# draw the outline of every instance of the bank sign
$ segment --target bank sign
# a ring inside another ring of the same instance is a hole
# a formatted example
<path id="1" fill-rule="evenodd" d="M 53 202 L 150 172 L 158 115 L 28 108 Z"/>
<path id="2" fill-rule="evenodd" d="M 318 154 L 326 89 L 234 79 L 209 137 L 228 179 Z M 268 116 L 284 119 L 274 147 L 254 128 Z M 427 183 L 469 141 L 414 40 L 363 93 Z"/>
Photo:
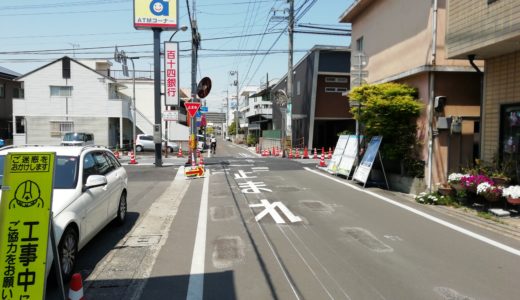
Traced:
<path id="1" fill-rule="evenodd" d="M 178 24 L 178 4 L 177 0 L 134 0 L 134 28 L 139 29 L 145 29 L 160 28 L 164 30 L 177 30 Z"/>
<path id="2" fill-rule="evenodd" d="M 11 153 L 6 156 L 0 206 L 0 292 L 2 299 L 44 299 L 48 241 L 52 200 L 52 191 L 55 153 Z"/>

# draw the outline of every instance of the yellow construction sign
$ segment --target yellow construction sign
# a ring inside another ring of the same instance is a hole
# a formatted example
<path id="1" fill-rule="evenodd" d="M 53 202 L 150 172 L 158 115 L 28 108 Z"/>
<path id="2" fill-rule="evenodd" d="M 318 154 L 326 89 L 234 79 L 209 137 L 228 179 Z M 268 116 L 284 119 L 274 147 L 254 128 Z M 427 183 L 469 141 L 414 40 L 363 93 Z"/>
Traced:
<path id="1" fill-rule="evenodd" d="M 1 299 L 43 299 L 45 294 L 45 283 L 47 256 L 47 252 L 52 202 L 52 193 L 55 153 L 9 153 L 6 157 L 5 163 L 0 206 L 0 279 Z"/>

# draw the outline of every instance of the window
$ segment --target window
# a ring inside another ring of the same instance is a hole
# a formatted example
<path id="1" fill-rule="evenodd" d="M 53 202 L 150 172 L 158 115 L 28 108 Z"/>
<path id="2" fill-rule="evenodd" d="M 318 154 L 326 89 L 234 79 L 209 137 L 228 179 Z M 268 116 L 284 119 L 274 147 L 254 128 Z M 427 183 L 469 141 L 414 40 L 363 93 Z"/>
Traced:
<path id="1" fill-rule="evenodd" d="M 50 93 L 51 97 L 68 97 L 72 96 L 72 86 L 50 86 Z"/>
<path id="2" fill-rule="evenodd" d="M 61 137 L 64 133 L 69 132 L 73 132 L 74 130 L 74 123 L 70 121 L 51 121 L 50 124 L 51 128 L 50 132 L 52 137 Z"/>
<path id="3" fill-rule="evenodd" d="M 16 127 L 16 133 L 25 133 L 25 118 L 22 116 L 17 116 L 15 117 Z"/>
<path id="4" fill-rule="evenodd" d="M 346 77 L 325 77 L 325 82 L 330 83 L 348 83 L 348 78 Z"/>
<path id="5" fill-rule="evenodd" d="M 301 93 L 301 86 L 300 81 L 297 81 L 297 88 L 296 86 L 297 90 L 297 95 L 300 95 Z"/>
<path id="6" fill-rule="evenodd" d="M 0 98 L 5 98 L 5 85 L 4 83 L 0 83 Z"/>
<path id="7" fill-rule="evenodd" d="M 347 88 L 343 87 L 326 87 L 325 89 L 325 93 L 340 93 L 347 92 L 348 90 Z"/>
<path id="8" fill-rule="evenodd" d="M 13 91 L 13 98 L 20 99 L 24 99 L 24 89 L 22 88 L 14 88 Z"/>
<path id="9" fill-rule="evenodd" d="M 356 40 L 356 50 L 359 52 L 363 52 L 364 48 L 364 39 L 365 38 L 361 37 Z"/>

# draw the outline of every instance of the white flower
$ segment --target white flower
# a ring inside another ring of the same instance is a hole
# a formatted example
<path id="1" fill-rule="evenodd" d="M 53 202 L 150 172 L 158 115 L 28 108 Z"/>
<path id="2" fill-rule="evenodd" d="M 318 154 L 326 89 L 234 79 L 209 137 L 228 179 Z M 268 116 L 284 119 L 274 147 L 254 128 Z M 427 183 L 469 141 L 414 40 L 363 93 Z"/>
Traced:
<path id="1" fill-rule="evenodd" d="M 502 194 L 504 197 L 519 198 L 520 198 L 520 186 L 516 185 L 517 186 L 510 186 L 508 187 L 503 189 Z"/>
<path id="2" fill-rule="evenodd" d="M 451 173 L 448 177 L 448 182 L 451 183 L 456 183 L 460 182 L 461 178 L 467 175 L 459 173 Z"/>
<path id="3" fill-rule="evenodd" d="M 493 186 L 487 182 L 481 182 L 477 187 L 477 194 L 480 194 L 488 192 L 491 188 Z"/>

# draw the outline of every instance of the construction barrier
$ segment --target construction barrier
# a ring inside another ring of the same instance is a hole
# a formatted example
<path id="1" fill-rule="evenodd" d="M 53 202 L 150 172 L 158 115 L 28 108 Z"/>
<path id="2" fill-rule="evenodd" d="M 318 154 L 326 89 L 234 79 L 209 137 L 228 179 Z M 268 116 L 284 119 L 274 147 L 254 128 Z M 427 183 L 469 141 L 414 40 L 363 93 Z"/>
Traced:
<path id="1" fill-rule="evenodd" d="M 82 279 L 81 274 L 77 273 L 76 273 L 72 276 L 69 287 L 68 300 L 84 300 L 83 289 Z"/>
<path id="2" fill-rule="evenodd" d="M 134 152 L 132 152 L 134 151 L 130 152 L 130 160 L 129 164 L 137 164 L 137 163 Z"/>

